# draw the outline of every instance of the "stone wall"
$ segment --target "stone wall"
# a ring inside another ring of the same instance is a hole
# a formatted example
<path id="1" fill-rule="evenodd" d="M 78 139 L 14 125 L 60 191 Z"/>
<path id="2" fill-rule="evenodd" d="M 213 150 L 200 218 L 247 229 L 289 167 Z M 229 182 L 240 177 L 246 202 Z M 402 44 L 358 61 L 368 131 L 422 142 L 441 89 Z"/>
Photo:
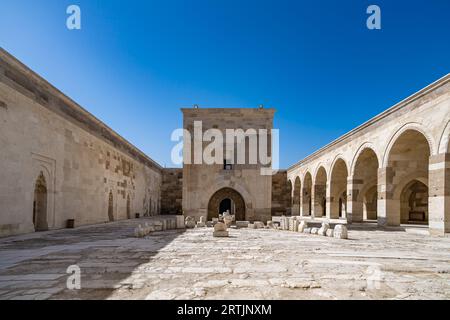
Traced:
<path id="1" fill-rule="evenodd" d="M 182 195 L 183 173 L 183 168 L 169 168 L 167 169 L 163 169 L 162 181 L 161 190 L 161 214 L 175 215 L 182 214 Z"/>
<path id="2" fill-rule="evenodd" d="M 225 169 L 223 163 L 207 164 L 203 163 L 193 164 L 184 161 L 183 172 L 183 210 L 185 215 L 192 216 L 198 219 L 203 215 L 206 219 L 209 214 L 209 202 L 214 194 L 225 188 L 230 188 L 238 192 L 245 202 L 245 219 L 251 221 L 258 220 L 265 221 L 270 220 L 271 215 L 272 175 L 261 175 L 261 168 L 270 169 L 267 165 L 258 164 L 249 164 L 247 150 L 245 164 L 237 164 L 236 157 L 237 153 L 235 149 L 234 156 L 234 164 L 231 169 Z M 183 128 L 191 133 L 191 155 L 194 155 L 194 121 L 202 121 L 202 134 L 209 129 L 220 130 L 225 137 L 226 129 L 241 129 L 245 131 L 249 129 L 266 129 L 270 132 L 273 126 L 274 109 L 244 108 L 194 108 L 190 109 L 182 109 L 184 117 Z M 204 142 L 200 146 L 202 153 L 209 144 Z M 269 156 L 271 152 L 270 136 L 268 144 Z M 249 139 L 244 142 L 248 151 Z M 188 154 L 185 147 L 184 156 Z M 237 144 L 232 144 L 235 148 Z M 224 153 L 224 158 L 228 157 Z"/>
<path id="3" fill-rule="evenodd" d="M 84 109 L 3 50 L 0 50 L 0 227 L 0 236 L 4 236 L 35 231 L 36 215 L 40 216 L 39 223 L 43 229 L 52 229 L 65 228 L 69 219 L 75 219 L 76 226 L 129 218 L 138 213 L 145 215 L 159 214 L 160 204 L 161 167 L 156 163 Z"/>
<path id="4" fill-rule="evenodd" d="M 291 215 L 292 197 L 292 187 L 289 180 L 287 180 L 287 170 L 279 170 L 276 174 L 272 176 L 272 216 Z"/>

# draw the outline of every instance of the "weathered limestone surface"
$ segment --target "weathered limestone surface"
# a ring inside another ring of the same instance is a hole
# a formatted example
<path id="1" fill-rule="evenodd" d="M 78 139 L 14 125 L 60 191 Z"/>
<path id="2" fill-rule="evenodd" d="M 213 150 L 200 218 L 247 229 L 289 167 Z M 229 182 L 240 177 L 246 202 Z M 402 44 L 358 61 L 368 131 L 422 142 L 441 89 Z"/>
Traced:
<path id="1" fill-rule="evenodd" d="M 68 219 L 74 219 L 77 226 L 124 219 L 134 218 L 136 213 L 142 215 L 155 215 L 159 213 L 160 202 L 161 167 L 140 151 L 89 113 L 0 48 L 0 101 L 5 107 L 0 108 L 0 236 L 32 232 L 36 229 L 33 220 L 33 204 L 35 196 L 35 186 L 38 180 L 45 182 L 46 192 L 46 207 L 41 217 L 43 229 L 57 229 L 66 227 Z"/>
<path id="2" fill-rule="evenodd" d="M 272 216 L 291 215 L 291 199 L 292 187 L 290 183 L 287 178 L 287 170 L 280 170 L 272 176 Z"/>
<path id="3" fill-rule="evenodd" d="M 186 216 L 193 216 L 197 218 L 204 216 L 210 220 L 219 214 L 219 202 L 226 198 L 231 198 L 236 206 L 236 220 L 261 221 L 265 222 L 271 218 L 272 206 L 272 175 L 261 175 L 261 168 L 268 168 L 260 164 L 249 164 L 247 159 L 245 164 L 237 164 L 237 149 L 235 143 L 234 162 L 231 170 L 224 170 L 224 163 L 216 164 L 195 163 L 194 153 L 195 121 L 201 121 L 202 127 L 202 134 L 209 129 L 219 129 L 226 136 L 225 129 L 241 129 L 245 131 L 250 128 L 255 130 L 264 129 L 270 130 L 273 126 L 274 109 L 244 108 L 183 108 L 183 128 L 191 133 L 191 142 L 190 162 L 185 159 L 183 167 L 183 183 L 182 202 L 183 211 Z M 201 145 L 199 154 L 203 154 L 205 145 Z M 189 153 L 185 152 L 183 156 L 187 157 Z M 249 143 L 246 143 L 247 151 Z M 229 157 L 225 153 L 224 158 Z M 268 147 L 270 153 L 271 146 Z"/>
<path id="4" fill-rule="evenodd" d="M 182 194 L 183 172 L 182 168 L 164 168 L 162 171 L 161 198 L 161 214 L 172 214 L 177 215 L 182 214 Z"/>
<path id="5" fill-rule="evenodd" d="M 68 230 L 62 230 L 30 234 L 0 239 L 0 299 L 226 299 L 232 296 L 237 299 L 450 299 L 450 237 L 438 238 L 397 231 L 386 232 L 371 223 L 359 229 L 357 225 L 349 226 L 349 240 L 344 241 L 337 239 L 290 232 L 282 232 L 270 229 L 230 229 L 230 238 L 214 238 L 208 228 L 154 232 L 144 238 L 134 238 L 132 234 L 137 225 L 153 221 L 157 217 L 140 220 L 128 220 Z M 82 271 L 81 291 L 66 290 L 67 267 L 76 263 Z"/>

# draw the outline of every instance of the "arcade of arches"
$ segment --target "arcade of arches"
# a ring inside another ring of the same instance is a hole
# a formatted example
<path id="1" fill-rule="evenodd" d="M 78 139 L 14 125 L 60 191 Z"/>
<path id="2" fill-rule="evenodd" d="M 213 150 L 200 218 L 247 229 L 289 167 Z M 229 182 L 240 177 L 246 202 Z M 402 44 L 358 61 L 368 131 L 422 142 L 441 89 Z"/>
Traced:
<path id="1" fill-rule="evenodd" d="M 416 128 L 408 128 L 397 133 L 386 147 L 384 153 L 374 149 L 372 145 L 362 146 L 349 157 L 337 156 L 329 166 L 323 165 L 320 161 L 313 180 L 310 166 L 304 165 L 305 171 L 293 175 L 287 174 L 293 187 L 292 202 L 293 208 L 292 212 L 301 216 L 324 217 L 331 219 L 347 219 L 349 223 L 369 221 L 377 221 L 380 226 L 397 226 L 401 224 L 429 225 L 432 232 L 430 220 L 434 213 L 448 231 L 449 225 L 448 198 L 449 188 L 449 154 L 432 156 L 432 147 L 425 133 Z M 439 204 L 439 193 L 444 196 L 444 203 Z M 438 233 L 442 234 L 443 227 L 441 223 Z M 434 186 L 434 192 L 430 190 L 430 186 Z M 384 159 L 384 163 L 380 159 Z"/>

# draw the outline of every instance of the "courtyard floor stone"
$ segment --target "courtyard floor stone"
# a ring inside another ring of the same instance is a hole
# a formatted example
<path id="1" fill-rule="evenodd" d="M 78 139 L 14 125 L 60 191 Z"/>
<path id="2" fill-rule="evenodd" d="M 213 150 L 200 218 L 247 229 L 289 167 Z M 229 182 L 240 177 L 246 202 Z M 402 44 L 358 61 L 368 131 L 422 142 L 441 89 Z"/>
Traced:
<path id="1" fill-rule="evenodd" d="M 123 221 L 93 226 L 31 234 L 0 239 L 0 299 L 450 299 L 450 237 L 439 238 L 397 230 L 378 229 L 374 224 L 349 225 L 349 240 L 342 240 L 314 235 L 268 229 L 230 229 L 230 238 L 213 238 L 213 228 L 201 228 L 155 232 L 144 238 L 135 238 L 132 233 L 135 227 L 153 219 L 165 219 L 165 216 Z M 81 290 L 68 290 L 66 284 L 68 277 L 67 268 L 72 265 L 78 265 L 81 270 Z"/>

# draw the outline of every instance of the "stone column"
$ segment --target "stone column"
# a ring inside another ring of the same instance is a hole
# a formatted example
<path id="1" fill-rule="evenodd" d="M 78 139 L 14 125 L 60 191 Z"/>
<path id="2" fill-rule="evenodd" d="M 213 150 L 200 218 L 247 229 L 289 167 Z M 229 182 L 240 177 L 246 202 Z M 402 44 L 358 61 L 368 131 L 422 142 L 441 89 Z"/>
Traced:
<path id="1" fill-rule="evenodd" d="M 313 208 L 312 213 L 314 217 L 323 217 L 322 213 L 323 207 L 322 209 L 323 204 L 322 203 L 323 197 L 327 196 L 326 195 L 326 185 L 314 185 L 313 199 L 312 204 L 313 202 Z"/>
<path id="2" fill-rule="evenodd" d="M 362 198 L 358 200 L 360 191 L 363 185 L 363 180 L 359 179 L 355 179 L 354 176 L 349 176 L 347 182 L 347 210 L 346 214 L 348 223 L 357 222 L 363 222 L 363 205 Z"/>
<path id="3" fill-rule="evenodd" d="M 326 216 L 329 220 L 330 219 L 337 215 L 335 214 L 337 206 L 336 206 L 334 197 L 332 197 L 331 192 L 331 188 L 330 183 L 327 184 L 326 193 Z"/>
<path id="4" fill-rule="evenodd" d="M 445 154 L 439 154 L 430 157 L 429 166 L 429 230 L 431 235 L 445 235 L 443 234 L 450 231 L 450 153 Z"/>
<path id="5" fill-rule="evenodd" d="M 309 198 L 311 195 L 308 196 L 308 191 L 304 189 L 302 189 L 301 203 L 300 208 L 301 209 L 300 214 L 302 216 L 308 216 L 309 214 L 309 209 L 308 211 L 309 205 Z"/>
<path id="6" fill-rule="evenodd" d="M 393 182 L 394 172 L 393 168 L 389 167 L 383 168 L 378 168 L 378 199 L 377 203 L 378 225 L 383 226 L 400 226 L 400 200 L 393 200 L 393 191 L 394 187 Z"/>

